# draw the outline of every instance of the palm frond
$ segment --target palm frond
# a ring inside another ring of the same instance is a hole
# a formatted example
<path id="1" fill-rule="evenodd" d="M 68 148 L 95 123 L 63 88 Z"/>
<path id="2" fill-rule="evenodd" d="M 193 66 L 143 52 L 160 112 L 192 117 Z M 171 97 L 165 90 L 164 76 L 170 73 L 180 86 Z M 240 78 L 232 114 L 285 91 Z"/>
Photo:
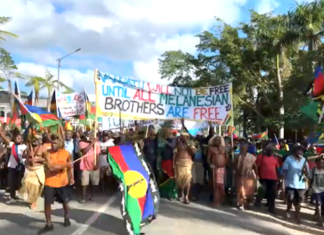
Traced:
<path id="1" fill-rule="evenodd" d="M 18 36 L 16 34 L 6 31 L 0 30 L 0 40 L 5 40 L 5 37 L 9 37 L 7 36 L 17 38 Z M 0 26 L 7 24 L 11 21 L 12 18 L 10 17 L 0 17 Z"/>
<path id="2" fill-rule="evenodd" d="M 0 25 L 4 25 L 10 22 L 12 18 L 10 17 L 5 17 L 1 16 L 0 19 Z"/>

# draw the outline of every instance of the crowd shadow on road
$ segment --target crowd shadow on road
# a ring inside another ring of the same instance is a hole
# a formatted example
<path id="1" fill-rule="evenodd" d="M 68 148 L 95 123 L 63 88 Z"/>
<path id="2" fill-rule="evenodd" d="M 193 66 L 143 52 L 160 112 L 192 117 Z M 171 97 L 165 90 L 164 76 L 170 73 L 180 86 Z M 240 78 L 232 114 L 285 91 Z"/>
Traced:
<path id="1" fill-rule="evenodd" d="M 294 233 L 294 231 L 298 231 L 316 235 L 322 235 L 324 231 L 311 222 L 312 215 L 302 213 L 302 217 L 304 221 L 305 227 L 294 224 L 293 220 L 289 221 L 282 218 L 285 213 L 283 208 L 278 208 L 278 216 L 271 216 L 266 213 L 266 209 L 262 208 L 258 210 L 248 211 L 240 211 L 235 208 L 229 206 L 225 206 L 218 209 L 212 209 L 204 199 L 202 203 L 191 203 L 191 205 L 185 205 L 175 201 L 171 202 L 166 200 L 161 199 L 158 220 L 160 215 L 168 218 L 179 219 L 179 218 L 199 223 L 199 221 L 214 223 L 227 228 L 240 229 L 266 235 L 289 235 Z M 119 215 L 110 215 L 108 209 L 105 213 L 101 213 L 98 219 L 89 226 L 100 234 L 103 232 L 107 234 L 123 235 L 127 235 L 124 222 Z M 32 229 L 40 229 L 35 224 L 39 223 L 44 224 L 44 220 L 37 219 L 23 214 L 4 212 L 0 212 L 0 220 L 7 220 L 23 228 L 28 227 Z M 72 208 L 70 212 L 70 218 L 78 224 L 86 224 L 90 217 L 93 216 L 94 211 L 84 208 Z M 120 195 L 118 195 L 109 206 L 116 209 L 120 207 Z M 53 211 L 53 215 L 63 219 L 63 209 L 58 209 Z M 150 231 L 154 232 L 154 223 L 150 225 Z M 64 227 L 61 231 L 66 231 Z M 65 235 L 65 233 L 60 234 Z"/>
<path id="2" fill-rule="evenodd" d="M 191 208 L 189 207 L 186 208 L 185 205 L 181 205 L 180 213 L 184 215 L 189 218 L 194 218 L 198 219 L 199 217 L 207 221 L 219 223 L 221 224 L 223 220 L 228 221 L 234 216 L 226 216 L 226 214 L 230 214 L 240 218 L 238 220 L 244 222 L 240 224 L 240 227 L 247 230 L 256 232 L 260 234 L 266 234 L 277 235 L 290 234 L 296 231 L 304 232 L 312 234 L 317 235 L 323 234 L 323 228 L 318 226 L 314 221 L 313 215 L 307 213 L 301 212 L 302 224 L 300 225 L 296 224 L 294 220 L 294 210 L 291 211 L 291 219 L 287 220 L 285 217 L 286 213 L 285 206 L 281 206 L 276 208 L 277 215 L 271 215 L 267 212 L 266 207 L 261 208 L 257 209 L 251 206 L 251 210 L 241 211 L 231 205 L 225 206 L 215 209 L 212 208 L 210 203 L 207 202 L 210 200 L 200 200 L 199 202 L 193 203 L 201 206 L 207 208 L 213 213 L 211 215 L 210 212 L 199 213 L 199 209 L 195 208 L 195 212 L 190 213 Z M 179 215 L 170 212 L 168 209 L 168 205 L 164 205 L 166 206 L 161 206 L 161 214 L 165 214 L 167 216 L 172 216 L 176 217 Z M 283 226 L 283 230 L 287 229 L 286 231 L 279 231 L 271 228 L 271 224 L 270 223 Z M 215 216 L 215 212 L 219 216 Z M 266 227 L 265 223 L 268 223 Z M 287 230 L 290 229 L 291 231 Z M 225 224 L 226 227 L 226 221 Z"/>

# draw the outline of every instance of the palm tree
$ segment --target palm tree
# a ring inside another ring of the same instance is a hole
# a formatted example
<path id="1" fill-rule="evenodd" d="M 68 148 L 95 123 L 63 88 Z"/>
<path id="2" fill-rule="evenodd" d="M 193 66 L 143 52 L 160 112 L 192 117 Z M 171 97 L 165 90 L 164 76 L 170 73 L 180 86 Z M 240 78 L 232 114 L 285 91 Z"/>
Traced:
<path id="1" fill-rule="evenodd" d="M 63 83 L 58 81 L 54 79 L 54 75 L 52 75 L 47 69 L 45 72 L 45 77 L 33 76 L 29 76 L 25 78 L 29 81 L 26 84 L 27 87 L 33 87 L 35 94 L 35 105 L 37 105 L 41 90 L 46 89 L 48 94 L 47 101 L 47 107 L 49 111 L 50 109 L 51 99 L 53 91 L 58 88 L 58 84 L 65 89 L 65 93 L 70 93 L 74 92 L 74 90 Z"/>
<path id="2" fill-rule="evenodd" d="M 41 85 L 45 80 L 44 78 L 36 76 L 30 76 L 32 77 L 27 77 L 28 81 L 25 85 L 28 87 L 33 87 L 34 93 L 35 91 L 35 96 L 34 101 L 35 107 L 37 104 L 39 99 L 39 95 L 41 87 Z"/>
<path id="3" fill-rule="evenodd" d="M 40 90 L 45 89 L 47 90 L 48 94 L 47 107 L 48 111 L 50 111 L 51 97 L 54 90 L 58 88 L 58 86 L 62 87 L 64 88 L 66 93 L 70 93 L 74 92 L 74 90 L 63 83 L 58 81 L 59 80 L 54 80 L 54 75 L 52 74 L 47 70 L 46 69 L 45 76 L 45 77 L 41 82 Z"/>
<path id="4" fill-rule="evenodd" d="M 0 41 L 3 40 L 1 41 L 5 40 L 5 37 L 8 36 L 12 37 L 17 38 L 18 36 L 10 32 L 6 31 L 0 30 Z M 11 21 L 11 17 L 0 17 L 0 26 L 2 26 L 10 22 Z"/>
<path id="5" fill-rule="evenodd" d="M 314 51 L 321 42 L 321 40 L 324 36 L 324 0 L 318 0 L 308 3 L 298 4 L 296 8 L 286 14 L 286 23 L 289 33 L 281 40 L 285 43 L 302 43 L 308 47 L 308 51 Z M 314 72 L 314 66 L 313 61 L 310 61 L 310 69 Z"/>

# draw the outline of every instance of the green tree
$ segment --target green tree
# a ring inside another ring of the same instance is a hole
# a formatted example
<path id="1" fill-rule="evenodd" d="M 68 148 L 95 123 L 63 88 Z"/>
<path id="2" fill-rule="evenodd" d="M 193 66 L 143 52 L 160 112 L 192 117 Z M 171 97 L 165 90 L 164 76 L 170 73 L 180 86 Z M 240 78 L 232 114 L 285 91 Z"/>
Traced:
<path id="1" fill-rule="evenodd" d="M 7 81 L 8 85 L 8 89 L 10 94 L 12 93 L 12 79 L 19 77 L 20 77 L 20 75 L 17 71 L 17 67 L 9 52 L 2 48 L 0 48 L 0 82 L 2 82 Z M 11 114 L 12 112 L 12 100 L 11 98 Z"/>
<path id="2" fill-rule="evenodd" d="M 307 47 L 308 51 L 312 52 L 316 50 L 321 43 L 324 35 L 324 0 L 314 0 L 316 1 L 302 3 L 297 5 L 294 9 L 290 10 L 285 16 L 285 24 L 289 33 L 285 37 L 281 38 L 284 43 L 297 43 Z M 315 60 L 311 60 L 307 63 L 309 66 L 308 70 L 314 71 Z"/>
<path id="3" fill-rule="evenodd" d="M 41 79 L 42 78 L 38 78 L 38 83 L 40 83 L 40 89 L 38 90 L 46 89 L 48 94 L 47 107 L 48 111 L 50 111 L 51 97 L 54 90 L 58 88 L 58 86 L 59 86 L 65 89 L 65 92 L 72 93 L 74 90 L 71 88 L 65 85 L 65 84 L 54 79 L 56 77 L 52 74 L 47 70 L 46 69 L 45 76 L 45 77 Z M 36 78 L 35 82 L 37 80 Z"/>
<path id="4" fill-rule="evenodd" d="M 315 51 L 307 51 L 300 47 L 302 38 L 294 40 L 296 27 L 291 27 L 292 17 L 288 14 L 274 16 L 273 13 L 261 14 L 251 11 L 250 21 L 240 23 L 236 28 L 217 19 L 213 28 L 198 35 L 200 41 L 197 47 L 197 54 L 193 55 L 179 51 L 166 51 L 159 60 L 161 79 L 168 79 L 173 81 L 173 85 L 182 86 L 208 86 L 233 82 L 233 94 L 235 123 L 242 122 L 245 130 L 254 133 L 272 127 L 273 131 L 278 130 L 282 138 L 285 126 L 289 130 L 297 129 L 302 125 L 311 125 L 299 111 L 301 105 L 306 102 L 306 98 L 303 94 L 312 77 L 312 72 L 309 68 L 307 61 L 322 61 L 324 57 L 324 45 L 319 41 Z"/>
<path id="5" fill-rule="evenodd" d="M 0 30 L 0 41 L 3 40 L 1 41 L 5 40 L 5 37 L 9 37 L 7 36 L 17 38 L 18 36 L 10 32 L 2 30 Z M 0 26 L 2 26 L 9 23 L 11 21 L 11 17 L 5 17 L 1 16 L 0 19 Z"/>
<path id="6" fill-rule="evenodd" d="M 34 100 L 34 102 L 35 106 L 36 106 L 39 100 L 39 95 L 41 88 L 42 83 L 46 82 L 45 81 L 45 79 L 41 77 L 35 76 L 28 76 L 27 78 L 28 82 L 26 84 L 25 83 L 26 87 L 32 87 L 35 93 Z"/>

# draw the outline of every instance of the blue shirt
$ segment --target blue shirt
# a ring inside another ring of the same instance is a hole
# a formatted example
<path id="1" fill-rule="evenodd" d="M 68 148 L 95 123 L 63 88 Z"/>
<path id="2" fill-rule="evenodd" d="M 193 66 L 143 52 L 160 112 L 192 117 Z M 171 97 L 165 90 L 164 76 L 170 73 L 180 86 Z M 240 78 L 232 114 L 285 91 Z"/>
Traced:
<path id="1" fill-rule="evenodd" d="M 306 189 L 306 183 L 303 179 L 303 177 L 300 181 L 300 176 L 302 175 L 302 171 L 305 163 L 306 161 L 306 165 L 307 171 L 309 171 L 309 167 L 307 162 L 305 158 L 303 158 L 299 161 L 295 161 L 297 160 L 292 156 L 288 156 L 285 161 L 282 168 L 285 173 L 285 186 L 288 187 L 296 189 Z"/>
<path id="2" fill-rule="evenodd" d="M 72 155 L 74 150 L 74 146 L 73 139 L 72 139 L 69 141 L 65 140 L 65 149 Z"/>
<path id="3" fill-rule="evenodd" d="M 202 162 L 202 154 L 201 150 L 200 150 L 196 152 L 194 157 L 194 161 L 197 162 Z"/>

